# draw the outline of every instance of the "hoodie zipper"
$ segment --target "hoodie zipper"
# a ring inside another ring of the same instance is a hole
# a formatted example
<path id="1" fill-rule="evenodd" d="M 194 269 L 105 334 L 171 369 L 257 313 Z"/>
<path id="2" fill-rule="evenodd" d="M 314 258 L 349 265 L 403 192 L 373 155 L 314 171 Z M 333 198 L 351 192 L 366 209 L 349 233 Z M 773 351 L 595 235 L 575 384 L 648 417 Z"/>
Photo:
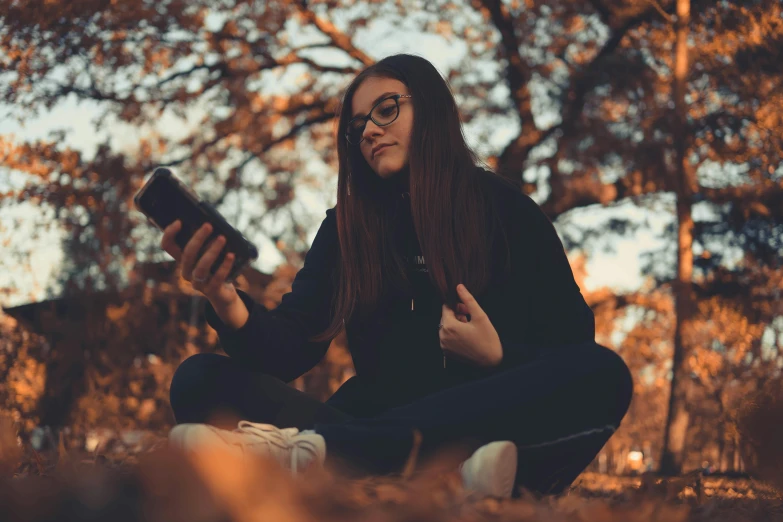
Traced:
<path id="1" fill-rule="evenodd" d="M 408 192 L 404 192 L 402 193 L 401 194 L 401 199 L 405 200 L 407 196 L 408 200 L 410 197 L 410 193 Z M 413 296 L 411 299 L 411 311 L 414 312 L 415 310 L 415 299 Z M 446 366 L 446 356 L 444 351 L 443 356 L 443 367 L 445 370 Z"/>
<path id="2" fill-rule="evenodd" d="M 415 309 L 415 300 L 412 296 L 411 303 L 411 311 L 413 312 Z M 446 356 L 444 351 L 443 356 L 443 367 L 445 370 L 446 366 Z"/>

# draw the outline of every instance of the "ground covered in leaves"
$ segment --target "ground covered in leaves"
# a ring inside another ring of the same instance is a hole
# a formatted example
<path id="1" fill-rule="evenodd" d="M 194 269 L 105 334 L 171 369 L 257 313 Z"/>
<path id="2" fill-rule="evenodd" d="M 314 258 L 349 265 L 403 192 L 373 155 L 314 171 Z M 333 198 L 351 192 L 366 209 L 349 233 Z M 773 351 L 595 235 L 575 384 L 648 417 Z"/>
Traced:
<path id="1" fill-rule="evenodd" d="M 451 464 L 444 459 L 407 476 L 348 479 L 330 469 L 312 471 L 295 479 L 272 462 L 247 457 L 240 459 L 218 451 L 186 456 L 168 447 L 163 436 L 147 433 L 130 437 L 100 440 L 91 453 L 69 449 L 62 439 L 47 451 L 37 452 L 27 445 L 14 449 L 3 443 L 4 478 L 0 484 L 0 512 L 3 520 L 14 521 L 205 521 L 354 521 L 605 521 L 642 522 L 783 520 L 783 501 L 774 488 L 754 479 L 705 476 L 695 473 L 670 480 L 648 475 L 637 477 L 617 477 L 584 472 L 567 493 L 556 497 L 537 498 L 525 492 L 513 500 L 479 499 L 464 491 Z"/>

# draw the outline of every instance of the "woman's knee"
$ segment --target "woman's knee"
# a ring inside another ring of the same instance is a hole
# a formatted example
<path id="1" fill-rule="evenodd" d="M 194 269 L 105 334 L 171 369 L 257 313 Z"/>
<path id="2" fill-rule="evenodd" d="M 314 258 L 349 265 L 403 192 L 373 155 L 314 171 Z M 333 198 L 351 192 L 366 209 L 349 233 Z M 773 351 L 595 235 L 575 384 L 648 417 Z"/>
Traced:
<path id="1" fill-rule="evenodd" d="M 627 412 L 633 393 L 633 380 L 630 370 L 620 355 L 610 348 L 595 343 L 591 343 L 570 352 L 568 357 L 559 359 L 563 362 L 567 362 L 566 374 L 570 375 L 570 383 L 568 387 L 576 402 L 583 404 L 585 408 L 606 417 L 607 421 L 618 425 Z"/>
<path id="2" fill-rule="evenodd" d="M 611 405 L 618 424 L 626 414 L 633 396 L 633 389 L 634 385 L 632 375 L 627 365 L 619 354 L 609 348 L 601 347 L 604 351 L 603 363 L 599 372 L 597 372 L 597 385 L 601 387 L 604 391 L 604 400 L 608 402 L 607 406 Z"/>
<path id="3" fill-rule="evenodd" d="M 215 353 L 200 353 L 191 356 L 181 362 L 175 371 L 170 386 L 170 403 L 175 413 L 195 401 L 199 401 L 204 393 L 208 393 L 213 387 L 213 383 L 217 380 L 219 373 L 225 371 L 226 364 L 230 364 L 230 358 Z"/>

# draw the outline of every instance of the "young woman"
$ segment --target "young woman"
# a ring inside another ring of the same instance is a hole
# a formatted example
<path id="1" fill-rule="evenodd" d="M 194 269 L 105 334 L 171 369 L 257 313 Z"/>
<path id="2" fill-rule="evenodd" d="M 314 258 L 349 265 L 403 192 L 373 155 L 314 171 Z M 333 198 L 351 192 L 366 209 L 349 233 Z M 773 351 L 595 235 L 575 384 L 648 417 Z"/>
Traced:
<path id="1" fill-rule="evenodd" d="M 229 357 L 202 353 L 184 360 L 171 382 L 171 404 L 178 424 L 169 440 L 188 451 L 209 443 L 271 455 L 294 471 L 338 460 L 366 473 L 386 474 L 401 471 L 418 439 L 420 459 L 452 444 L 467 444 L 477 450 L 460 468 L 466 487 L 488 495 L 509 496 L 516 485 L 540 493 L 561 493 L 593 459 L 624 418 L 632 395 L 632 378 L 620 356 L 594 342 L 594 317 L 575 282 L 562 245 L 550 221 L 520 187 L 480 167 L 464 140 L 454 98 L 438 71 L 424 58 L 404 54 L 387 57 L 361 72 L 346 89 L 336 134 L 339 161 L 337 206 L 328 210 L 291 290 L 272 311 L 225 282 L 231 258 L 210 278 L 209 269 L 224 244 L 218 239 L 198 260 L 196 255 L 209 232 L 208 225 L 196 233 L 182 252 L 173 242 L 179 223 L 165 230 L 161 246 L 181 263 L 182 276 L 209 299 L 205 315 Z M 315 366 L 344 327 L 356 373 L 324 404 L 286 385 Z M 246 419 L 231 431 L 214 419 L 221 411 Z"/>

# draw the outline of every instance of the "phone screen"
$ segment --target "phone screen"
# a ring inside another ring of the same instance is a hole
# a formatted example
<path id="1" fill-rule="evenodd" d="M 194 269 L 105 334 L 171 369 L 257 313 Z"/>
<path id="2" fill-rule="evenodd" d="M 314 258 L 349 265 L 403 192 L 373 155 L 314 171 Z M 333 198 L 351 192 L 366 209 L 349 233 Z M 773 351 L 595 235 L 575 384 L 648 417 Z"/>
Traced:
<path id="1" fill-rule="evenodd" d="M 168 176 L 159 176 L 148 188 L 140 198 L 139 205 L 144 209 L 148 216 L 152 219 L 163 229 L 178 219 L 182 222 L 182 228 L 174 239 L 180 248 L 184 248 L 188 240 L 205 221 L 204 213 L 198 208 L 197 203 L 187 197 L 175 180 Z"/>

